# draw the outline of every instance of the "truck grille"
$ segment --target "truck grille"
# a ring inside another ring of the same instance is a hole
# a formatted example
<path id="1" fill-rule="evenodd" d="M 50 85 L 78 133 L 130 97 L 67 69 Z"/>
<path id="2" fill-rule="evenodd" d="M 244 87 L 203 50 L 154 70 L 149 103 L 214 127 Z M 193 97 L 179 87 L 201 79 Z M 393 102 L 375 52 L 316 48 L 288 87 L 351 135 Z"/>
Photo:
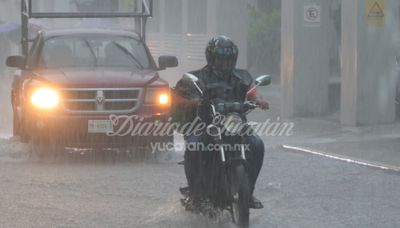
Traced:
<path id="1" fill-rule="evenodd" d="M 139 106 L 142 99 L 142 89 L 140 88 L 102 89 L 84 89 L 80 88 L 78 89 L 66 89 L 62 90 L 62 98 L 64 106 L 65 111 L 72 113 L 79 114 L 102 114 L 123 113 L 134 112 Z"/>

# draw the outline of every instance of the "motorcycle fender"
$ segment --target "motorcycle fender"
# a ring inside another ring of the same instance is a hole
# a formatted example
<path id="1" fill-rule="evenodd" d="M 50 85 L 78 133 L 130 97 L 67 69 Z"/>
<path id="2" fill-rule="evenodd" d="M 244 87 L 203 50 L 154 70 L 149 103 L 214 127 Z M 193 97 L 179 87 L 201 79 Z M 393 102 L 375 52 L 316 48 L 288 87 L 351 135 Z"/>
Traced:
<path id="1" fill-rule="evenodd" d="M 241 181 L 240 178 L 245 172 L 247 175 L 247 170 L 245 165 L 244 162 L 237 162 L 236 164 L 232 164 L 232 165 L 230 168 L 230 189 L 231 195 L 236 195 L 234 194 L 238 193 Z"/>

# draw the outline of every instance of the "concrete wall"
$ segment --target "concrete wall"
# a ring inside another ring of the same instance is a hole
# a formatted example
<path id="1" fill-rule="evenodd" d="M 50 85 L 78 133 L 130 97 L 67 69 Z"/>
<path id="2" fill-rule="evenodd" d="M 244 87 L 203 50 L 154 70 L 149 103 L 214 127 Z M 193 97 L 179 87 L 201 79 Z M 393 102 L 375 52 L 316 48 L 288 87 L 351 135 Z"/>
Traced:
<path id="1" fill-rule="evenodd" d="M 328 112 L 329 53 L 328 31 L 331 24 L 329 20 L 329 2 L 325 0 L 282 0 L 282 36 L 281 73 L 282 95 L 282 104 L 281 113 L 284 118 L 299 116 L 316 116 L 324 114 Z M 307 21 L 304 17 L 305 8 L 311 5 L 318 5 L 320 18 L 319 23 Z"/>
<path id="2" fill-rule="evenodd" d="M 400 8 L 400 2 L 396 0 L 386 0 L 386 7 L 381 6 L 384 13 L 383 24 L 376 25 L 367 18 L 366 11 L 367 5 L 365 0 L 358 0 L 356 1 L 342 1 L 342 38 L 343 52 L 342 60 L 343 64 L 342 71 L 341 118 L 342 124 L 349 125 L 356 125 L 386 123 L 393 122 L 395 118 L 395 107 L 394 103 L 395 89 L 397 77 L 395 56 L 400 54 L 398 47 L 399 46 Z M 377 1 L 380 3 L 385 1 Z"/>
<path id="3" fill-rule="evenodd" d="M 181 65 L 177 68 L 169 69 L 161 72 L 161 76 L 167 79 L 171 84 L 175 84 L 185 72 L 203 67 L 206 63 L 205 58 L 205 48 L 209 39 L 216 35 L 226 35 L 231 37 L 237 44 L 239 48 L 239 52 L 238 67 L 247 68 L 247 36 L 248 10 L 247 5 L 248 1 L 238 0 L 206 0 L 206 8 L 201 17 L 197 20 L 205 20 L 206 24 L 206 28 L 205 32 L 195 33 L 197 32 L 191 32 L 191 28 L 188 22 L 189 17 L 198 14 L 191 14 L 189 10 L 190 3 L 199 0 L 181 0 L 181 6 L 177 8 L 169 8 L 167 4 L 172 4 L 167 0 L 153 0 L 158 1 L 159 9 L 155 9 L 154 13 L 160 15 L 150 20 L 159 20 L 157 21 L 151 21 L 149 25 L 158 27 L 157 29 L 151 28 L 148 37 L 147 42 L 153 54 L 156 58 L 161 55 L 176 55 Z M 180 23 L 176 23 L 180 31 L 169 31 L 168 21 L 171 14 L 178 14 L 181 18 Z M 199 9 L 190 9 L 194 11 Z"/>
<path id="4" fill-rule="evenodd" d="M 0 34 L 0 73 L 7 69 L 5 65 L 5 60 L 9 55 L 14 54 L 19 54 L 19 39 L 20 31 L 19 30 L 10 32 Z M 4 23 L 10 23 L 8 22 L 19 24 L 20 22 L 20 2 L 13 0 L 0 0 L 0 21 Z"/>
<path id="5" fill-rule="evenodd" d="M 399 72 L 395 57 L 400 55 L 400 2 L 396 0 L 378 0 L 370 2 L 380 4 L 383 16 L 377 16 L 375 23 L 368 15 L 373 4 L 368 4 L 368 0 L 356 0 L 352 1 L 342 0 L 341 63 L 341 91 L 340 122 L 345 125 L 355 125 L 389 123 L 395 121 L 395 105 L 394 101 L 396 84 Z M 333 50 L 329 41 L 333 23 L 328 16 L 329 4 L 333 1 L 325 0 L 282 0 L 282 59 L 281 63 L 282 93 L 282 117 L 324 115 L 328 108 L 328 80 L 330 72 L 329 65 L 329 56 Z M 320 6 L 321 22 L 315 26 L 305 23 L 304 16 L 304 6 L 308 4 L 316 4 Z"/>
<path id="6" fill-rule="evenodd" d="M 0 21 L 2 21 L 18 23 L 20 22 L 20 1 L 16 0 L 0 0 Z"/>

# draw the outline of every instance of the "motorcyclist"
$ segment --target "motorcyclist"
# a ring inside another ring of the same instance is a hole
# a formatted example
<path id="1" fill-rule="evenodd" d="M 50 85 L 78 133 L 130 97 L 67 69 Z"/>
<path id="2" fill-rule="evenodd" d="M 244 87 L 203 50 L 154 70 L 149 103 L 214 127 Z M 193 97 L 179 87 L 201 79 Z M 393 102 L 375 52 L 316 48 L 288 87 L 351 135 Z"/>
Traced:
<path id="1" fill-rule="evenodd" d="M 189 72 L 199 78 L 198 84 L 203 87 L 214 83 L 225 83 L 227 87 L 233 88 L 225 96 L 236 101 L 241 102 L 245 101 L 248 90 L 254 86 L 253 79 L 249 73 L 245 70 L 235 68 L 238 56 L 238 48 L 231 39 L 225 36 L 218 36 L 213 38 L 208 42 L 205 53 L 207 62 L 206 66 L 199 70 Z M 207 110 L 202 110 L 202 100 L 199 93 L 191 86 L 185 84 L 183 80 L 179 80 L 174 90 L 176 107 L 183 116 L 186 122 L 191 121 L 198 115 L 204 121 L 202 114 Z M 260 137 L 254 134 L 250 136 L 246 136 L 247 143 L 249 144 L 250 150 L 246 152 L 246 159 L 248 163 L 249 181 L 252 196 L 249 203 L 250 208 L 263 208 L 262 204 L 253 194 L 257 178 L 262 167 L 264 155 L 264 145 Z M 201 178 L 198 174 L 201 164 L 198 160 L 200 160 L 203 153 L 186 148 L 184 159 L 185 172 L 188 183 L 188 190 L 189 194 L 193 199 L 200 192 L 199 181 Z M 265 111 L 270 107 L 266 101 L 257 98 L 255 91 L 248 95 L 248 100 L 257 104 Z M 204 136 L 188 135 L 184 135 L 186 145 L 196 143 L 200 143 L 204 140 Z"/>

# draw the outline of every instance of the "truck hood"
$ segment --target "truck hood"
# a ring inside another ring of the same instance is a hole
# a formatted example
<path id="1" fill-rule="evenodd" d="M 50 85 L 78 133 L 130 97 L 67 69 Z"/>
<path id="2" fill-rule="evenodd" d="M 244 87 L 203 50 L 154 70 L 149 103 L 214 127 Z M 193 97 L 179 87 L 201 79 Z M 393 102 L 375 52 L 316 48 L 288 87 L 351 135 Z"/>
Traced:
<path id="1" fill-rule="evenodd" d="M 151 84 L 162 85 L 169 85 L 165 80 L 160 79 L 157 72 L 153 70 L 145 70 L 137 71 L 139 70 L 132 71 L 131 69 L 121 68 L 63 68 L 61 69 L 57 69 L 37 70 L 33 72 L 34 76 L 39 80 L 61 87 L 73 88 L 108 88 L 141 87 Z"/>

